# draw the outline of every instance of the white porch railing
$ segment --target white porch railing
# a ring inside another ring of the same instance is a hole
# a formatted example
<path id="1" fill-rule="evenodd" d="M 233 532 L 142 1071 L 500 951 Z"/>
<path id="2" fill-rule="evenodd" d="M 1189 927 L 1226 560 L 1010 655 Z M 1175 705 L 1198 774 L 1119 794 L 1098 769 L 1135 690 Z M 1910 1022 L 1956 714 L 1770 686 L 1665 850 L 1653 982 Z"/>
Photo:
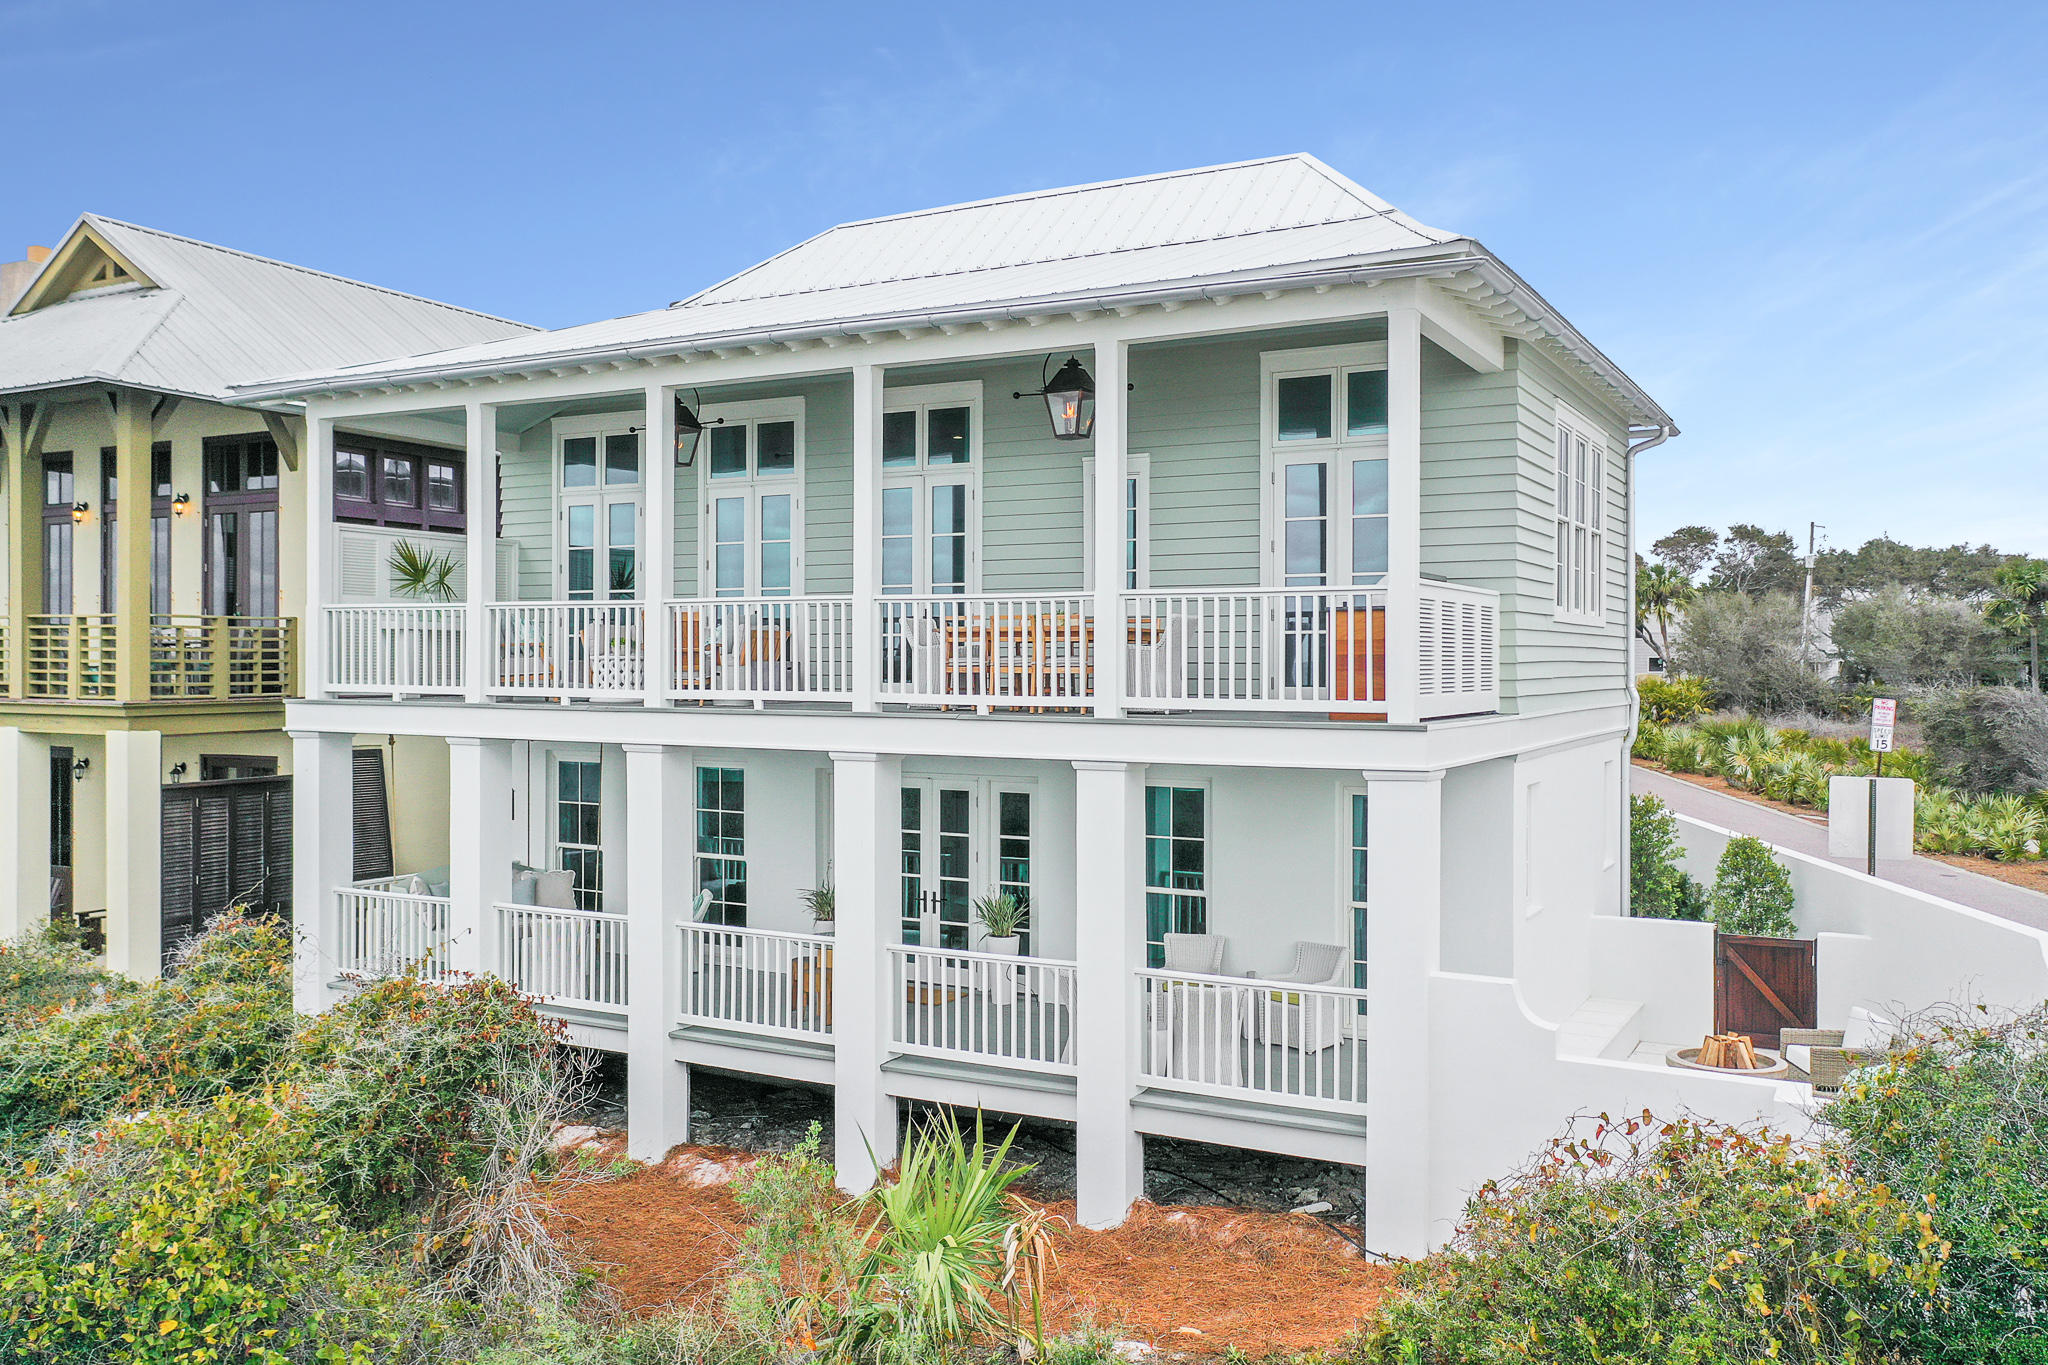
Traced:
<path id="1" fill-rule="evenodd" d="M 1140 592 L 1125 595 L 1127 634 L 1126 702 L 1135 707 L 1375 713 L 1384 710 L 1386 698 L 1385 590 L 1354 587 L 1235 590 L 1179 593 Z"/>
<path id="2" fill-rule="evenodd" d="M 1076 977 L 1074 963 L 1036 958 L 890 944 L 892 1036 L 898 1053 L 973 1060 L 1028 1070 L 1069 1074 L 1074 1071 L 1072 1021 Z"/>
<path id="3" fill-rule="evenodd" d="M 494 661 L 495 676 L 486 679 L 486 690 L 496 695 L 560 698 L 631 698 L 644 694 L 646 667 L 646 603 L 631 601 L 497 603 L 487 607 L 488 657 Z"/>
<path id="4" fill-rule="evenodd" d="M 1048 596 L 894 596 L 877 599 L 881 674 L 878 690 L 885 700 L 1015 707 L 1085 708 L 1093 692 L 1094 625 L 1088 596 L 1072 594 Z"/>
<path id="5" fill-rule="evenodd" d="M 1136 974 L 1141 995 L 1140 1073 L 1151 1087 L 1334 1111 L 1364 1112 L 1366 1093 L 1366 1016 L 1360 1012 L 1367 994 L 1360 990 L 1140 969 Z"/>
<path id="6" fill-rule="evenodd" d="M 553 1004 L 604 1011 L 624 1010 L 628 1004 L 627 924 L 625 915 L 502 904 L 493 906 L 498 918 L 498 975 L 524 992 Z"/>
<path id="7" fill-rule="evenodd" d="M 340 974 L 379 980 L 408 974 L 424 981 L 451 980 L 451 903 L 448 898 L 414 894 L 397 889 L 411 884 L 409 875 L 359 882 L 337 890 L 338 935 L 333 954 Z"/>
<path id="8" fill-rule="evenodd" d="M 668 695 L 680 699 L 729 700 L 844 700 L 853 692 L 853 603 L 851 597 L 754 598 L 670 601 L 672 656 L 668 672 Z"/>
<path id="9" fill-rule="evenodd" d="M 1499 595 L 1494 591 L 1426 580 L 1421 586 L 1418 607 L 1418 666 L 1417 689 L 1421 719 L 1496 711 L 1499 705 Z"/>
<path id="10" fill-rule="evenodd" d="M 326 686 L 330 692 L 401 695 L 460 694 L 464 685 L 464 643 L 466 635 L 466 608 L 460 605 L 424 604 L 379 604 L 326 607 Z"/>
<path id="11" fill-rule="evenodd" d="M 833 941 L 828 937 L 694 923 L 681 924 L 682 988 L 679 1016 L 681 1023 L 707 1025 L 747 1032 L 815 1040 L 828 1039 L 832 1029 Z"/>

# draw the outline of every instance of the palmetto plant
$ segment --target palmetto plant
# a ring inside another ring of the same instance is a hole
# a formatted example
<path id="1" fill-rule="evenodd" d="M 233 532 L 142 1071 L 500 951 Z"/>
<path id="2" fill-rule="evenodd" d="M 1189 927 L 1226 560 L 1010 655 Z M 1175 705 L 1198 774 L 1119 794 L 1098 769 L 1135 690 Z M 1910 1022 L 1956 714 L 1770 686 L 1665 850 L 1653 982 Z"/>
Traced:
<path id="1" fill-rule="evenodd" d="M 452 554 L 425 549 L 409 541 L 401 540 L 394 545 L 387 563 L 394 593 L 403 598 L 450 603 L 456 596 L 453 578 L 460 566 Z"/>
<path id="2" fill-rule="evenodd" d="M 2048 626 L 2048 561 L 2024 559 L 2008 562 L 1996 573 L 1994 594 L 1984 607 L 1985 618 L 1995 628 L 2010 635 L 2027 640 L 2029 648 L 2030 684 L 2037 689 L 2042 687 L 2040 643 L 2044 626 Z"/>

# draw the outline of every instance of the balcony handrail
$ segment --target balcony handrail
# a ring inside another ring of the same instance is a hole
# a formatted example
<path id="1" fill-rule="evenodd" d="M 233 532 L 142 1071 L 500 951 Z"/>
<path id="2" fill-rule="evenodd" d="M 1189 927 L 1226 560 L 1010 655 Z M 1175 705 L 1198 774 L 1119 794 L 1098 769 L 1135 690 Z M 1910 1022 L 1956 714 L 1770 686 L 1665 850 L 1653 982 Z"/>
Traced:
<path id="1" fill-rule="evenodd" d="M 484 680 L 484 691 L 495 695 L 536 696 L 553 698 L 644 697 L 648 679 L 647 619 L 650 603 L 642 598 L 565 601 L 517 601 L 486 604 L 484 627 L 491 672 Z"/>
<path id="2" fill-rule="evenodd" d="M 1078 966 L 1074 960 L 1042 957 L 1028 954 L 1004 954 L 968 949 L 957 949 L 917 944 L 898 944 L 884 944 L 885 952 L 891 955 L 911 956 L 916 955 L 939 956 L 974 961 L 984 961 L 995 964 L 1034 964 L 1039 966 L 1072 968 Z"/>
<path id="3" fill-rule="evenodd" d="M 609 1012 L 623 1011 L 630 1005 L 626 916 L 622 914 L 498 902 L 491 907 L 499 922 L 497 974 L 506 981 L 541 1000 L 559 1006 Z"/>
<path id="4" fill-rule="evenodd" d="M 464 686 L 468 613 L 465 605 L 458 603 L 383 602 L 331 604 L 324 608 L 327 690 L 341 694 L 362 692 L 393 695 L 461 694 Z"/>
<path id="5" fill-rule="evenodd" d="M 403 968 L 422 981 L 439 982 L 453 979 L 456 974 L 450 961 L 453 938 L 451 898 L 390 890 L 390 883 L 410 880 L 409 875 L 348 884 L 335 890 L 339 941 L 333 949 L 338 969 L 344 976 L 386 977 Z"/>
<path id="6" fill-rule="evenodd" d="M 891 1049 L 900 1054 L 969 1061 L 1015 1069 L 1058 1074 L 1075 1073 L 1073 1014 L 1079 984 L 1075 963 L 1033 957 L 914 945 L 885 945 L 889 957 Z"/>
<path id="7" fill-rule="evenodd" d="M 833 1011 L 834 940 L 825 936 L 691 922 L 677 924 L 681 957 L 681 997 L 676 1003 L 678 1023 L 822 1043 L 831 1042 Z"/>
<path id="8" fill-rule="evenodd" d="M 1119 597 L 1128 628 L 1124 702 L 1136 709 L 1275 711 L 1309 711 L 1358 716 L 1384 715 L 1387 703 L 1387 590 L 1383 584 L 1319 586 L 1126 590 Z"/>
<path id="9" fill-rule="evenodd" d="M 1359 988 L 1138 967 L 1141 1020 L 1138 1074 L 1148 1087 L 1334 1112 L 1362 1114 L 1366 1111 L 1367 990 Z"/>
<path id="10" fill-rule="evenodd" d="M 667 696 L 685 700 L 842 700 L 854 692 L 855 609 L 852 595 L 751 595 L 672 598 L 666 602 L 670 655 L 665 667 Z"/>
<path id="11" fill-rule="evenodd" d="M 1093 598 L 1085 593 L 1028 592 L 937 594 L 883 594 L 874 599 L 873 621 L 879 633 L 877 692 L 887 701 L 990 707 L 1077 710 L 1093 706 L 1095 629 Z"/>
<path id="12" fill-rule="evenodd" d="M 1368 998 L 1369 988 L 1346 987 L 1323 984 L 1309 984 L 1250 976 L 1195 973 L 1148 967 L 1133 969 L 1136 977 L 1194 984 L 1253 987 L 1286 992 L 1307 991 L 1364 1000 Z"/>

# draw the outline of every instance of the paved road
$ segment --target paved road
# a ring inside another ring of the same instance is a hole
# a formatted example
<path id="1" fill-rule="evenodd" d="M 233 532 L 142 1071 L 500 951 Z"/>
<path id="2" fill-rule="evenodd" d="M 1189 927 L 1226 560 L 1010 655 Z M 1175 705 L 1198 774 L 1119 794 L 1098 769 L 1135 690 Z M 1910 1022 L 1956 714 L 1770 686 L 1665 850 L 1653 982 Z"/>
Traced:
<path id="1" fill-rule="evenodd" d="M 1665 773 L 1631 765 L 1633 791 L 1657 796 L 1676 812 L 1860 871 L 1866 866 L 1862 858 L 1828 859 L 1826 822 L 1824 816 L 1797 816 L 1751 801 L 1693 784 Z M 1879 860 L 1878 877 L 2035 928 L 2048 929 L 2048 896 L 1934 860 L 1916 857 L 1902 860 Z"/>

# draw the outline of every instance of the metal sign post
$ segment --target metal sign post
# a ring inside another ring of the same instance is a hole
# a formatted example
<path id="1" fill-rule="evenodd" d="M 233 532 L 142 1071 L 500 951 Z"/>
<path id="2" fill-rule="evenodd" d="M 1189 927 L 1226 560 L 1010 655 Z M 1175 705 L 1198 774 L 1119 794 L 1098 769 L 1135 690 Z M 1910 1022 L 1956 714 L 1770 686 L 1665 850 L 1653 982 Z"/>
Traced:
<path id="1" fill-rule="evenodd" d="M 1892 751 L 1897 709 L 1896 699 L 1876 698 L 1872 704 L 1871 729 L 1869 746 L 1875 758 L 1875 776 L 1870 780 L 1867 825 L 1867 874 L 1875 878 L 1877 869 L 1878 784 L 1882 777 L 1883 754 Z"/>

